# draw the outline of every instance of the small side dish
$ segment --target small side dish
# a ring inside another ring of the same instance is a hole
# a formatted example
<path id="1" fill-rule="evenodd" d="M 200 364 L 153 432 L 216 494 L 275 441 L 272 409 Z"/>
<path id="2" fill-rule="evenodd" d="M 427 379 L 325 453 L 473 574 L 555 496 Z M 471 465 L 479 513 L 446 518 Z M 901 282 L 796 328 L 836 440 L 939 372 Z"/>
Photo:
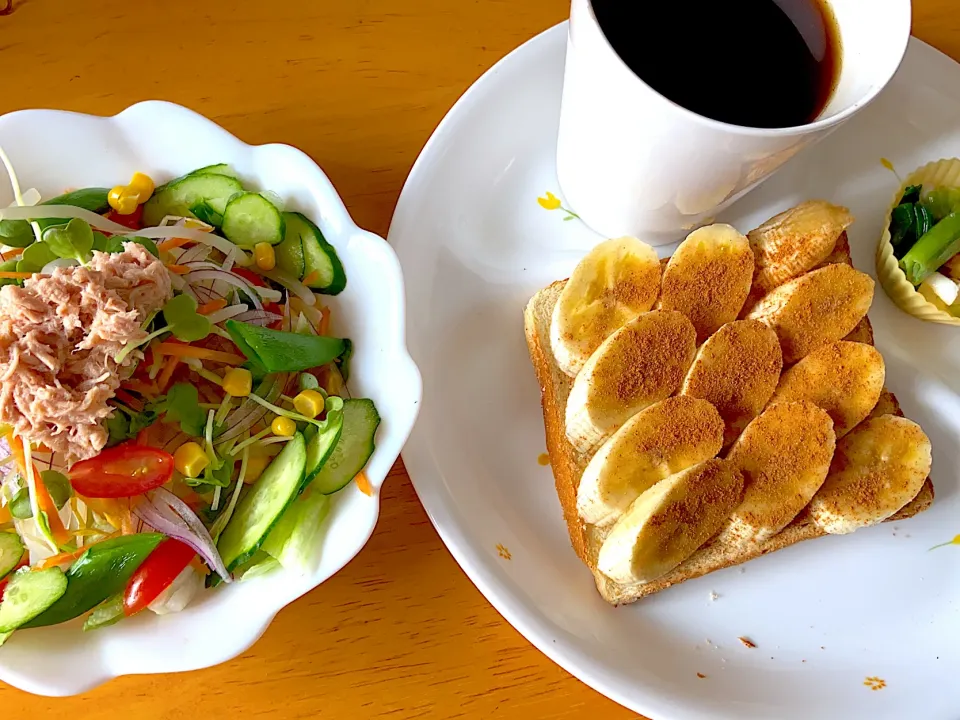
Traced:
<path id="1" fill-rule="evenodd" d="M 370 494 L 363 470 L 373 451 L 380 418 L 372 400 L 350 397 L 347 387 L 352 349 L 350 339 L 333 336 L 324 296 L 342 292 L 348 280 L 336 252 L 309 217 L 285 210 L 281 197 L 249 189 L 226 163 L 205 167 L 158 186 L 142 172 L 115 188 L 82 188 L 48 200 L 20 187 L 14 168 L 0 149 L 17 201 L 0 212 L 0 565 L 0 644 L 16 631 L 85 618 L 83 629 L 101 628 L 147 609 L 160 615 L 181 610 L 204 588 L 282 568 L 309 575 L 316 566 L 330 496 L 354 481 Z"/>
<path id="2" fill-rule="evenodd" d="M 960 325 L 960 160 L 948 159 L 930 163 L 911 174 L 899 189 L 887 216 L 877 255 L 877 272 L 882 286 L 898 307 L 920 319 L 946 324 Z"/>

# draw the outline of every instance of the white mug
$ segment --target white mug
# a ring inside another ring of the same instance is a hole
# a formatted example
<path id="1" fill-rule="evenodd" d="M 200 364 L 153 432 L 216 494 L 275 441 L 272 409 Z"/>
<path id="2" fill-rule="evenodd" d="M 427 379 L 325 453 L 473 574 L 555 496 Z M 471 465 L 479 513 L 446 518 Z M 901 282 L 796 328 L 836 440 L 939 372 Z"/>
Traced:
<path id="1" fill-rule="evenodd" d="M 590 0 L 572 0 L 557 154 L 559 184 L 571 208 L 593 229 L 607 238 L 633 234 L 656 246 L 678 241 L 685 232 L 712 221 L 713 217 L 759 184 L 800 151 L 823 138 L 868 105 L 892 78 L 903 59 L 910 35 L 911 0 L 828 0 L 837 21 L 842 47 L 840 76 L 830 101 L 815 121 L 798 127 L 768 129 L 741 127 L 706 118 L 674 103 L 650 87 L 627 66 L 610 45 L 596 19 Z"/>

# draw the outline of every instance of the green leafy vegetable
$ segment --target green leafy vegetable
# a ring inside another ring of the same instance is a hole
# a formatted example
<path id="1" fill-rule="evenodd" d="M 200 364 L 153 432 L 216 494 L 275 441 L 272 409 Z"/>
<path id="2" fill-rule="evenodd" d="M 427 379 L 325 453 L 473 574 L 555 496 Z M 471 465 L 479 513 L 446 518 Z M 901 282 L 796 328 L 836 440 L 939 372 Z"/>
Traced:
<path id="1" fill-rule="evenodd" d="M 274 330 L 232 320 L 228 320 L 225 324 L 226 329 L 237 346 L 254 367 L 269 373 L 282 372 L 299 372 L 322 366 L 341 356 L 347 348 L 348 341 L 338 338 L 302 335 L 296 333 Z"/>
<path id="2" fill-rule="evenodd" d="M 17 260 L 5 261 L 7 262 L 0 263 L 0 272 L 15 272 L 19 263 Z M 9 278 L 0 279 L 0 287 L 12 284 L 19 284 L 21 281 Z"/>
<path id="3" fill-rule="evenodd" d="M 105 422 L 105 426 L 108 432 L 108 441 L 107 446 L 111 447 L 125 441 L 136 437 L 138 433 L 154 424 L 160 416 L 154 406 L 164 401 L 163 397 L 156 399 L 141 412 L 134 411 L 126 406 L 116 405 L 116 411 Z"/>
<path id="4" fill-rule="evenodd" d="M 916 286 L 937 270 L 960 250 L 960 213 L 951 213 L 922 236 L 901 259 L 900 265 L 909 281 Z"/>
<path id="5" fill-rule="evenodd" d="M 950 187 L 936 187 L 922 195 L 921 203 L 930 213 L 933 217 L 934 221 L 938 222 L 956 210 L 960 210 L 960 188 Z"/>
<path id="6" fill-rule="evenodd" d="M 203 410 L 199 406 L 199 397 L 196 387 L 188 383 L 177 383 L 168 391 L 167 395 L 154 405 L 155 412 L 165 413 L 165 421 L 170 422 L 179 422 L 183 432 L 194 437 L 203 437 L 206 417 Z"/>
<path id="7" fill-rule="evenodd" d="M 17 266 L 17 272 L 29 272 L 34 273 L 39 272 L 48 263 L 60 257 L 54 253 L 46 242 L 37 242 L 24 249 Z"/>
<path id="8" fill-rule="evenodd" d="M 86 619 L 83 626 L 83 631 L 88 631 L 112 625 L 120 621 L 124 616 L 124 602 L 123 604 L 124 593 L 120 592 L 109 598 L 99 605 L 93 611 Z"/>
<path id="9" fill-rule="evenodd" d="M 47 490 L 58 509 L 63 507 L 72 495 L 72 488 L 67 477 L 57 471 L 47 470 L 41 473 L 41 478 Z M 13 496 L 9 505 L 10 512 L 13 517 L 20 520 L 26 520 L 34 517 L 30 501 L 28 488 L 24 487 L 17 491 Z"/>
<path id="10" fill-rule="evenodd" d="M 184 342 L 194 342 L 207 336 L 212 330 L 212 325 L 208 318 L 198 313 L 196 300 L 188 295 L 182 294 L 175 296 L 164 305 L 163 310 L 164 321 L 166 325 L 154 331 L 138 342 L 130 343 L 123 347 L 115 357 L 116 363 L 121 363 L 131 351 L 165 333 L 171 333 L 178 339 Z"/>
<path id="11" fill-rule="evenodd" d="M 36 241 L 35 235 L 30 223 L 24 220 L 2 220 L 0 223 L 0 243 L 12 247 L 20 248 L 25 247 Z"/>
<path id="12" fill-rule="evenodd" d="M 43 242 L 57 257 L 66 258 L 74 258 L 83 263 L 88 261 L 94 242 L 93 232 L 89 224 L 82 219 L 73 218 L 64 226 L 53 226 L 46 229 L 43 234 Z"/>

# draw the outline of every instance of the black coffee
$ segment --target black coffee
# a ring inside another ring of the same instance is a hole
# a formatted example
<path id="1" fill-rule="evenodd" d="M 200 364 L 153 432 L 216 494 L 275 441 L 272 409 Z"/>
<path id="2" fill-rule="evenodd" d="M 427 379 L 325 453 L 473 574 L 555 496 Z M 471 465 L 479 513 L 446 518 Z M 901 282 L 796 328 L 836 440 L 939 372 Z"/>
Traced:
<path id="1" fill-rule="evenodd" d="M 742 126 L 766 128 L 790 127 L 812 122 L 828 104 L 841 70 L 841 46 L 836 21 L 825 0 L 593 0 L 594 11 L 602 30 L 619 56 L 641 79 L 670 100 L 703 116 Z"/>

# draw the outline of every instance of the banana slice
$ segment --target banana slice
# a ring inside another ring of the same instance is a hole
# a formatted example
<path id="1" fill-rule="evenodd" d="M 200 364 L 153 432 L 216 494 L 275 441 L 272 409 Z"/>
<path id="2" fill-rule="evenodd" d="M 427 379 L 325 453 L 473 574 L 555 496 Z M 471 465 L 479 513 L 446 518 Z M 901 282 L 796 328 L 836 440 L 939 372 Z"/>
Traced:
<path id="1" fill-rule="evenodd" d="M 852 223 L 854 219 L 847 208 L 833 205 L 820 199 L 803 203 L 772 218 L 756 229 L 747 234 L 756 259 L 756 273 L 753 279 L 755 290 L 766 292 L 813 269 L 827 258 L 833 250 L 839 237 Z"/>
<path id="2" fill-rule="evenodd" d="M 818 348 L 841 339 L 853 330 L 868 311 L 873 298 L 874 282 L 869 276 L 846 265 L 832 264 L 811 272 L 776 288 L 761 299 L 747 315 L 747 319 L 757 319 L 774 329 L 780 340 L 784 364 L 792 364 Z"/>
<path id="3" fill-rule="evenodd" d="M 718 459 L 711 459 L 662 480 L 639 496 L 615 525 L 601 547 L 598 558 L 598 569 L 609 578 L 623 584 L 648 582 L 662 576 L 692 555 L 699 547 L 716 534 L 743 496 L 744 478 L 731 463 Z"/>
<path id="4" fill-rule="evenodd" d="M 831 419 L 825 411 L 806 401 L 772 405 L 750 423 L 727 454 L 727 460 L 743 474 L 746 484 L 746 492 L 742 503 L 733 513 L 722 534 L 723 539 L 737 546 L 767 540 L 788 525 L 809 502 L 826 478 L 835 447 L 835 438 Z"/>
<path id="5" fill-rule="evenodd" d="M 554 308 L 550 332 L 551 347 L 558 365 L 563 372 L 572 377 L 576 375 L 600 344 L 615 331 L 640 314 L 651 309 L 659 293 L 660 265 L 656 252 L 648 245 L 635 238 L 625 237 L 606 241 L 598 245 L 580 262 L 567 282 Z"/>
<path id="6" fill-rule="evenodd" d="M 770 403 L 808 400 L 827 412 L 833 421 L 835 434 L 839 440 L 868 416 L 879 400 L 885 380 L 885 366 L 881 354 L 872 346 L 855 342 L 840 341 L 817 349 L 784 373 Z"/>
<path id="7" fill-rule="evenodd" d="M 843 534 L 884 521 L 906 505 L 916 496 L 929 474 L 932 460 L 930 441 L 919 426 L 910 420 L 892 415 L 885 415 L 866 422 L 856 428 L 838 443 L 830 474 L 811 502 L 809 510 L 813 523 L 829 534 Z"/>
<path id="8" fill-rule="evenodd" d="M 600 345 L 576 377 L 567 402 L 565 419 L 567 437 L 576 449 L 583 453 L 592 451 L 636 413 L 674 393 L 680 385 L 696 353 L 694 329 L 689 320 L 678 312 L 652 311 L 642 314 L 618 330 Z"/>
<path id="9" fill-rule="evenodd" d="M 635 415 L 601 446 L 584 471 L 577 493 L 577 506 L 580 517 L 587 523 L 602 526 L 617 520 L 639 495 L 664 478 L 717 455 L 721 448 L 723 423 L 716 409 L 706 400 L 677 396 L 658 402 Z"/>
<path id="10" fill-rule="evenodd" d="M 777 386 L 782 368 L 780 345 L 775 333 L 761 322 L 754 320 L 733 321 L 723 326 L 701 346 L 681 388 L 680 394 L 705 399 L 716 407 L 725 424 L 724 447 L 733 442 L 751 420 L 758 415 L 770 399 Z"/>
<path id="11" fill-rule="evenodd" d="M 697 332 L 697 343 L 702 342 L 724 324 L 736 319 L 748 295 L 754 270 L 754 258 L 747 238 L 729 225 L 715 224 L 694 231 L 681 243 L 667 265 L 662 277 L 660 309 L 678 311 L 689 317 Z"/>

